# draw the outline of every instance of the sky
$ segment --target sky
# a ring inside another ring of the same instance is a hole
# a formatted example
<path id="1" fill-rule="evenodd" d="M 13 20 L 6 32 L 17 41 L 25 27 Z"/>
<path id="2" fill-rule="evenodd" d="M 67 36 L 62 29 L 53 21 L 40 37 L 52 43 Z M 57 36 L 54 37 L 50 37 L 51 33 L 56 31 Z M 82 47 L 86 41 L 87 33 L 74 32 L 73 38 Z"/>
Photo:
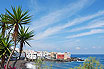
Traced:
<path id="1" fill-rule="evenodd" d="M 28 25 L 26 25 L 26 27 L 30 26 L 30 30 L 34 30 L 35 37 L 34 35 L 33 39 L 35 40 L 29 41 L 32 47 L 30 47 L 26 45 L 25 44 L 24 49 L 29 49 L 37 51 L 39 50 L 43 51 L 47 51 L 52 52 L 52 51 L 57 52 L 69 52 L 73 54 L 104 54 L 104 0 L 1 0 L 0 5 L 0 13 L 4 13 L 5 12 L 5 8 L 9 9 L 12 13 L 11 9 L 11 5 L 15 7 L 18 6 L 22 6 L 22 9 L 25 10 L 29 10 L 29 14 L 32 15 L 31 23 Z"/>

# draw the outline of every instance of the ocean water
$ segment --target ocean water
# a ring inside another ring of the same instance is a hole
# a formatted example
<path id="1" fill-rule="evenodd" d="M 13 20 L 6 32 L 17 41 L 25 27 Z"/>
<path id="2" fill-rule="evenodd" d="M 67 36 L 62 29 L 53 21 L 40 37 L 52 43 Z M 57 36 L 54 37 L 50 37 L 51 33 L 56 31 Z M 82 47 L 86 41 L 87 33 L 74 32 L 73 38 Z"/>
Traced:
<path id="1" fill-rule="evenodd" d="M 56 62 L 48 61 L 43 62 L 46 63 L 41 66 L 48 66 L 52 65 L 52 69 L 67 69 L 72 68 L 76 66 L 80 66 L 79 65 L 84 63 L 79 61 L 77 62 L 78 61 L 72 62 Z M 84 59 L 87 59 L 89 57 L 96 57 L 96 60 L 97 58 L 100 62 L 100 63 L 104 65 L 104 54 L 72 54 L 71 57 L 76 57 Z"/>

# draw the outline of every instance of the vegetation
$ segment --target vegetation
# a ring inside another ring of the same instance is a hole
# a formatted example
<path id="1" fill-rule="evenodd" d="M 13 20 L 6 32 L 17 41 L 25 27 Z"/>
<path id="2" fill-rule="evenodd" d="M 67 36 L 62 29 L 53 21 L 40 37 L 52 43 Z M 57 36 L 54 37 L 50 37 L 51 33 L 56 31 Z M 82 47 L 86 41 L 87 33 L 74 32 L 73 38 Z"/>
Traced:
<path id="1" fill-rule="evenodd" d="M 87 59 L 86 60 L 83 64 L 84 65 L 80 65 L 73 68 L 68 68 L 71 69 L 104 69 L 104 66 L 101 64 L 100 63 L 97 59 L 93 57 L 90 57 Z M 36 65 L 40 65 L 38 67 L 38 69 L 52 69 L 52 65 L 48 66 L 44 65 L 46 66 L 41 67 L 41 64 L 46 64 L 44 63 L 43 63 L 41 59 L 38 59 L 35 61 Z"/>
<path id="2" fill-rule="evenodd" d="M 0 32 L 1 30 L 0 39 L 0 57 L 2 61 L 1 67 L 2 66 L 4 67 L 5 58 L 8 54 L 8 58 L 9 57 L 6 65 L 6 69 L 8 68 L 8 66 L 10 59 L 13 54 L 15 49 L 18 42 L 20 42 L 20 51 L 22 52 L 23 45 L 26 43 L 30 46 L 30 45 L 27 41 L 31 39 L 34 35 L 33 36 L 33 31 L 30 31 L 29 33 L 28 29 L 30 28 L 25 29 L 25 26 L 24 28 L 21 26 L 27 24 L 31 22 L 30 19 L 31 21 L 31 16 L 27 13 L 30 11 L 26 10 L 28 11 L 23 11 L 21 7 L 20 6 L 18 7 L 14 8 L 16 7 L 10 7 L 12 8 L 12 12 L 10 12 L 7 8 L 6 10 L 6 14 L 1 14 L 0 17 Z M 14 48 L 11 52 L 10 48 L 13 44 Z M 14 45 L 13 43 L 14 41 Z"/>
<path id="3" fill-rule="evenodd" d="M 41 64 L 44 62 L 40 59 L 41 58 L 35 60 L 35 62 L 36 64 L 34 65 L 39 65 L 37 66 L 41 67 Z"/>
<path id="4" fill-rule="evenodd" d="M 34 32 L 33 31 L 29 31 L 29 26 L 26 30 L 25 26 L 23 29 L 22 27 L 19 31 L 18 36 L 17 40 L 18 38 L 18 42 L 20 42 L 20 54 L 19 59 L 20 57 L 23 49 L 23 45 L 27 44 L 27 45 L 31 46 L 28 42 L 28 41 L 33 39 L 31 38 L 35 35 L 33 34 Z"/>
<path id="5" fill-rule="evenodd" d="M 8 28 L 6 23 L 1 21 L 7 20 L 7 19 L 5 15 L 7 14 L 1 14 L 0 17 L 1 18 L 0 21 L 0 25 L 1 33 L 3 34 L 0 34 L 1 44 L 2 42 L 1 47 L 3 46 L 2 39 L 6 38 L 5 37 L 5 33 L 7 29 Z M 2 62 L 1 60 L 2 64 L 1 62 L 1 67 L 5 66 L 4 65 L 5 60 L 5 56 L 6 54 L 5 53 L 1 55 Z M 0 48 L 1 49 L 2 49 L 4 48 Z M 0 50 L 2 51 L 4 50 Z M 2 53 L 3 52 L 1 52 L 1 53 Z"/>
<path id="6" fill-rule="evenodd" d="M 3 38 L 1 34 L 0 37 L 0 58 L 2 58 L 2 63 L 1 64 L 3 65 L 1 65 L 3 68 L 5 60 L 5 56 L 9 56 L 11 52 L 10 47 L 13 45 L 12 40 L 9 40 L 9 37 L 7 37 Z"/>
<path id="7" fill-rule="evenodd" d="M 29 17 L 32 17 L 28 15 L 28 11 L 22 11 L 21 7 L 15 7 L 17 8 L 13 7 L 12 8 L 13 14 L 8 10 L 6 8 L 7 15 L 5 16 L 9 19 L 2 22 L 4 22 L 8 24 L 10 24 L 14 27 L 13 34 L 12 33 L 14 44 L 15 42 L 14 48 L 10 55 L 8 60 L 7 65 L 8 67 L 8 64 L 12 55 L 13 54 L 16 47 L 16 43 L 18 34 L 18 30 L 20 26 L 22 29 L 22 24 L 25 24 L 30 23 L 31 18 Z"/>
<path id="8" fill-rule="evenodd" d="M 35 63 L 36 67 L 37 65 L 37 69 L 52 69 L 52 65 L 48 66 L 45 65 L 45 62 L 41 61 L 43 60 L 39 58 L 35 60 L 36 65 Z M 40 66 L 43 65 L 45 66 Z"/>
<path id="9" fill-rule="evenodd" d="M 1 31 L 0 38 L 0 57 L 2 61 L 1 66 L 4 67 L 4 63 L 7 57 L 8 59 L 8 60 L 5 66 L 6 66 L 6 69 L 8 69 L 8 65 L 11 57 L 13 54 L 17 44 L 20 43 L 20 56 L 19 56 L 20 58 L 23 48 L 24 45 L 27 44 L 30 46 L 31 46 L 28 42 L 28 40 L 31 40 L 33 36 L 34 36 L 33 31 L 29 31 L 28 32 L 29 28 L 30 27 L 26 28 L 21 25 L 24 25 L 30 23 L 31 17 L 28 13 L 30 11 L 26 10 L 28 11 L 23 11 L 20 6 L 18 7 L 10 7 L 12 8 L 12 12 L 11 12 L 7 9 L 6 8 L 6 12 L 5 14 L 1 14 L 0 17 L 0 33 Z M 69 68 L 72 69 L 104 69 L 104 66 L 101 64 L 100 64 L 98 60 L 95 59 L 97 58 L 93 58 L 91 57 L 87 59 L 83 64 L 84 65 L 77 66 L 79 67 Z M 41 69 L 41 64 L 43 63 L 41 59 L 39 59 L 35 60 L 35 62 L 36 64 L 34 65 L 38 65 L 38 69 Z M 42 67 L 42 69 L 52 69 L 52 64 L 50 67 L 46 66 Z M 13 46 L 14 46 L 14 49 L 11 51 L 10 47 Z"/>
<path id="10" fill-rule="evenodd" d="M 97 59 L 96 61 L 96 58 L 90 57 L 83 63 L 84 64 L 77 67 L 71 68 L 69 69 L 104 69 L 104 66 L 101 64 L 100 63 Z"/>

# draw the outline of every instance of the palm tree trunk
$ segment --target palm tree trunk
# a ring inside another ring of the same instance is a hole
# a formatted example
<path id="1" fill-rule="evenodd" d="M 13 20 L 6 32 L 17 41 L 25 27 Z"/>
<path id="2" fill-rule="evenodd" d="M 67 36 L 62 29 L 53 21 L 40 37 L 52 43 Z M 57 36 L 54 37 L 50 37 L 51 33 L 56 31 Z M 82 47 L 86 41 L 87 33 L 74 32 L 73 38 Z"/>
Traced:
<path id="1" fill-rule="evenodd" d="M 16 46 L 16 41 L 15 44 L 14 48 L 11 53 L 9 57 L 6 65 L 6 69 L 8 69 L 8 67 L 10 59 L 12 56 L 15 50 Z"/>
<path id="2" fill-rule="evenodd" d="M 4 68 L 5 56 L 6 55 L 2 55 L 1 60 L 2 58 L 1 63 L 1 67 Z"/>
<path id="3" fill-rule="evenodd" d="M 1 59 L 2 57 L 1 62 L 1 67 L 4 68 L 5 56 L 5 55 L 6 54 L 2 55 Z M 2 28 L 2 33 L 3 37 L 2 35 L 3 39 L 5 36 L 5 23 L 3 23 Z"/>
<path id="4" fill-rule="evenodd" d="M 5 23 L 3 23 L 2 27 L 2 31 L 3 39 L 5 36 L 5 29 L 6 31 L 5 27 Z"/>
<path id="5" fill-rule="evenodd" d="M 13 35 L 13 39 L 15 43 L 14 48 L 12 51 L 12 53 L 10 55 L 6 65 L 6 69 L 8 69 L 8 67 L 10 59 L 14 52 L 16 47 L 16 42 L 18 34 L 18 27 L 19 27 L 17 23 L 15 26 L 15 27 Z"/>
<path id="6" fill-rule="evenodd" d="M 23 41 L 21 41 L 20 44 L 20 52 L 19 59 L 20 59 L 22 51 L 23 51 Z"/>

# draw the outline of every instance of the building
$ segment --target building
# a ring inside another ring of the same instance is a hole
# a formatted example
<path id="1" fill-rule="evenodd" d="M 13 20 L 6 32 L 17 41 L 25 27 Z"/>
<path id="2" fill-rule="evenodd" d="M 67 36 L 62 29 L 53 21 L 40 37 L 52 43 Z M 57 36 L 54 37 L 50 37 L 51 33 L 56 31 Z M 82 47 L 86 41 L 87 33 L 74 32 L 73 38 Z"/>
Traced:
<path id="1" fill-rule="evenodd" d="M 51 58 L 52 59 L 56 59 L 56 56 L 57 52 L 51 52 L 51 56 L 50 54 Z"/>
<path id="2" fill-rule="evenodd" d="M 51 59 L 51 53 L 46 51 L 45 52 L 45 59 Z"/>
<path id="3" fill-rule="evenodd" d="M 37 52 L 36 52 L 32 50 L 27 50 L 25 51 L 26 55 L 26 58 L 29 59 L 37 59 Z"/>
<path id="4" fill-rule="evenodd" d="M 24 50 L 25 54 L 26 54 L 26 58 L 29 59 L 36 59 L 40 58 L 47 59 L 60 59 L 65 60 L 70 59 L 71 54 L 68 52 L 63 53 L 59 52 L 52 52 L 42 51 L 38 51 L 28 50 Z M 18 51 L 19 51 L 19 50 L 18 49 Z"/>
<path id="5" fill-rule="evenodd" d="M 57 53 L 56 55 L 56 59 L 65 59 L 63 60 L 69 59 L 71 55 L 69 55 L 71 54 L 66 52 L 64 53 Z"/>
<path id="6" fill-rule="evenodd" d="M 56 59 L 64 59 L 64 53 L 57 53 L 56 55 Z"/>

